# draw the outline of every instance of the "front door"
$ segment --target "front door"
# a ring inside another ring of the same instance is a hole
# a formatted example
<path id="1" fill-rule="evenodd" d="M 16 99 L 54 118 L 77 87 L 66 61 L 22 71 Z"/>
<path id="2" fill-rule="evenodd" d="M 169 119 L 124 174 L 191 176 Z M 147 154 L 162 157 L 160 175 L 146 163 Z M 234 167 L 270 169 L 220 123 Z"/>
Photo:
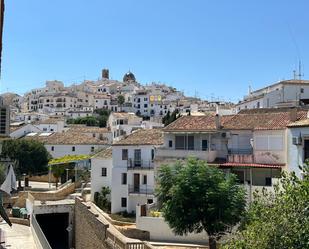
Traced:
<path id="1" fill-rule="evenodd" d="M 304 140 L 304 160 L 309 159 L 309 140 Z"/>
<path id="2" fill-rule="evenodd" d="M 139 192 L 140 184 L 140 174 L 136 173 L 134 175 L 134 192 Z"/>

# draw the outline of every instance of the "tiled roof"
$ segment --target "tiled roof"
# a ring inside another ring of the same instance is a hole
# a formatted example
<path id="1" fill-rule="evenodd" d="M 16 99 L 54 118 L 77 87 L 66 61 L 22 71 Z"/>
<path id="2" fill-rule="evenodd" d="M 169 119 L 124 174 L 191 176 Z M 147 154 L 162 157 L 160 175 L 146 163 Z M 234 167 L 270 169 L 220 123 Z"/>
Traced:
<path id="1" fill-rule="evenodd" d="M 244 130 L 278 130 L 285 129 L 290 122 L 291 124 L 291 117 L 290 112 L 281 112 L 277 113 L 268 113 L 246 114 L 239 114 L 235 115 L 228 121 L 223 123 L 223 129 L 228 129 L 228 130 L 232 129 L 237 130 L 235 129 Z M 301 120 L 307 117 L 307 112 L 303 111 L 299 111 L 297 114 L 297 120 Z"/>
<path id="2" fill-rule="evenodd" d="M 70 125 L 70 130 L 69 128 L 68 132 L 73 132 L 90 133 L 109 133 L 110 131 L 106 128 L 97 127 L 93 126 L 79 125 Z"/>
<path id="3" fill-rule="evenodd" d="M 300 120 L 289 124 L 288 127 L 305 127 L 309 126 L 309 120 L 308 118 L 306 119 Z"/>
<path id="4" fill-rule="evenodd" d="M 126 137 L 115 143 L 112 145 L 161 145 L 164 143 L 164 139 L 162 129 L 139 129 L 134 132 Z"/>
<path id="5" fill-rule="evenodd" d="M 131 116 L 136 116 L 135 113 L 120 112 L 113 112 L 112 115 L 117 118 L 127 118 Z"/>
<path id="6" fill-rule="evenodd" d="M 92 158 L 96 158 L 107 159 L 112 158 L 112 147 L 107 147 L 109 148 L 106 148 L 102 150 L 95 154 Z"/>
<path id="7" fill-rule="evenodd" d="M 64 121 L 64 119 L 60 118 L 48 118 L 48 119 L 37 121 L 35 123 L 36 125 L 43 124 L 57 124 L 57 122 L 62 121 Z"/>
<path id="8" fill-rule="evenodd" d="M 165 131 L 203 131 L 216 130 L 215 115 L 209 114 L 210 115 L 200 116 L 183 116 L 179 118 L 175 121 L 170 124 L 163 129 Z"/>
<path id="9" fill-rule="evenodd" d="M 53 133 L 49 135 L 43 136 L 42 137 L 42 133 L 37 133 L 36 135 L 32 136 L 26 136 L 25 139 L 30 139 L 37 140 L 45 144 L 49 144 L 51 145 L 55 144 L 60 145 L 82 145 L 80 144 L 87 145 L 103 145 L 108 144 L 108 139 L 103 139 L 103 140 L 96 138 L 91 137 L 85 134 L 86 133 L 74 132 L 63 132 L 61 133 Z"/>
<path id="10" fill-rule="evenodd" d="M 285 166 L 284 164 L 266 164 L 250 163 L 223 163 L 225 164 L 220 164 L 220 166 L 225 167 L 244 167 L 261 168 L 279 168 L 279 169 Z"/>
<path id="11" fill-rule="evenodd" d="M 272 111 L 272 112 L 265 111 L 265 112 L 260 111 L 256 113 L 243 113 L 232 115 L 220 116 L 220 125 L 221 129 L 226 130 L 277 130 L 284 129 L 291 123 L 291 119 L 293 115 L 291 115 L 291 111 L 287 111 L 283 112 L 278 109 L 277 108 L 277 112 Z M 207 115 L 205 116 L 184 116 L 178 119 L 163 129 L 163 130 L 168 132 L 170 131 L 174 132 L 181 131 L 194 131 L 198 132 L 209 131 L 217 131 L 216 123 L 216 119 L 215 115 Z M 298 110 L 295 114 L 296 114 L 296 121 L 306 119 L 307 115 L 307 111 L 302 110 Z"/>

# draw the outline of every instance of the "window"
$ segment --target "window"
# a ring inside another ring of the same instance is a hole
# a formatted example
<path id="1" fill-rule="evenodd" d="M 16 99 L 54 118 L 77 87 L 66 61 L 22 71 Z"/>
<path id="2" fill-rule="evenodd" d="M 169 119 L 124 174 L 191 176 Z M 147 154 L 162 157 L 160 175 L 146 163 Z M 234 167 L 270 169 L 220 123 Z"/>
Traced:
<path id="1" fill-rule="evenodd" d="M 75 151 L 75 146 L 73 146 L 72 149 L 72 151 Z"/>
<path id="2" fill-rule="evenodd" d="M 127 198 L 123 197 L 121 199 L 121 207 L 127 207 Z"/>
<path id="3" fill-rule="evenodd" d="M 206 140 L 202 140 L 202 151 L 207 151 L 208 147 L 208 141 Z"/>
<path id="4" fill-rule="evenodd" d="M 54 151 L 54 146 L 52 146 L 51 149 L 51 151 Z"/>
<path id="5" fill-rule="evenodd" d="M 270 177 L 266 177 L 265 180 L 265 186 L 272 186 L 272 178 Z"/>
<path id="6" fill-rule="evenodd" d="M 101 172 L 101 176 L 106 177 L 107 175 L 107 168 L 103 167 Z"/>
<path id="7" fill-rule="evenodd" d="M 260 102 L 257 102 L 257 108 L 260 108 Z"/>
<path id="8" fill-rule="evenodd" d="M 122 160 L 128 160 L 128 149 L 122 149 Z"/>
<path id="9" fill-rule="evenodd" d="M 147 199 L 147 204 L 152 204 L 153 203 L 153 199 Z"/>
<path id="10" fill-rule="evenodd" d="M 300 93 L 304 93 L 304 88 L 301 88 L 300 91 Z"/>
<path id="11" fill-rule="evenodd" d="M 148 104 L 144 104 L 144 108 L 147 108 L 148 106 Z"/>
<path id="12" fill-rule="evenodd" d="M 91 150 L 91 152 L 94 152 L 94 148 L 95 149 L 92 145 Z"/>
<path id="13" fill-rule="evenodd" d="M 122 173 L 122 177 L 121 182 L 124 186 L 125 185 L 127 184 L 127 173 Z"/>
<path id="14" fill-rule="evenodd" d="M 147 183 L 147 175 L 143 175 L 143 184 L 146 185 Z"/>
<path id="15" fill-rule="evenodd" d="M 142 162 L 141 159 L 141 149 L 135 149 L 134 152 L 134 166 L 136 167 L 140 167 Z"/>
<path id="16" fill-rule="evenodd" d="M 168 144 L 169 148 L 172 148 L 173 146 L 173 141 L 171 140 L 169 140 Z"/>
<path id="17" fill-rule="evenodd" d="M 175 136 L 175 145 L 176 149 L 183 150 L 187 149 L 190 150 L 194 150 L 194 136 Z"/>
<path id="18" fill-rule="evenodd" d="M 153 148 L 151 151 L 151 159 L 154 160 L 155 152 Z"/>

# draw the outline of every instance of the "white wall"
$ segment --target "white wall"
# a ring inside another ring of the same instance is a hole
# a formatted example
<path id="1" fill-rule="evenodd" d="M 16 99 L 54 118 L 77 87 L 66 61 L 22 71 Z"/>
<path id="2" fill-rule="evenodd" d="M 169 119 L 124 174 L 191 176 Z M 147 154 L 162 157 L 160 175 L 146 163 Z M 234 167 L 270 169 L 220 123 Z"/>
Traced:
<path id="1" fill-rule="evenodd" d="M 270 130 L 266 131 L 254 131 L 253 137 L 254 145 L 254 155 L 256 163 L 277 164 L 284 164 L 287 162 L 286 149 L 286 137 L 285 130 Z"/>
<path id="2" fill-rule="evenodd" d="M 163 217 L 146 217 L 138 215 L 136 217 L 136 225 L 137 229 L 148 231 L 150 232 L 150 240 L 153 241 L 176 242 L 182 242 L 199 243 L 204 244 L 209 241 L 208 240 L 208 235 L 204 232 L 197 234 L 191 233 L 186 236 L 181 236 L 175 235 L 166 222 L 165 222 Z"/>
<path id="3" fill-rule="evenodd" d="M 127 198 L 127 205 L 128 203 L 128 186 L 127 184 L 123 185 L 121 181 L 122 181 L 121 173 L 127 173 L 127 169 L 125 168 L 117 168 L 113 167 L 112 174 L 112 181 L 111 200 L 111 211 L 112 213 L 116 213 L 127 210 L 127 207 L 121 207 L 121 198 Z"/>
<path id="4" fill-rule="evenodd" d="M 108 146 L 106 145 L 63 145 L 49 144 L 45 144 L 45 147 L 49 153 L 50 153 L 53 158 L 57 158 L 62 157 L 66 155 L 88 155 L 94 152 L 91 151 L 91 146 L 92 148 L 93 146 L 95 151 L 101 148 L 104 148 Z M 75 147 L 75 151 L 72 151 L 72 147 Z M 54 147 L 54 149 L 52 152 L 52 147 Z"/>
<path id="5" fill-rule="evenodd" d="M 107 159 L 97 158 L 92 158 L 91 161 L 91 199 L 93 202 L 94 198 L 94 193 L 96 192 L 100 192 L 102 188 L 103 187 L 107 187 L 112 188 L 112 158 Z M 102 176 L 102 169 L 104 166 L 107 170 L 107 174 L 106 176 Z"/>
<path id="6" fill-rule="evenodd" d="M 155 148 L 154 147 L 153 145 L 145 145 L 135 146 L 131 145 L 129 146 L 113 146 L 113 167 L 118 167 L 127 168 L 127 160 L 122 160 L 122 149 L 128 149 L 128 158 L 131 159 L 129 158 L 133 159 L 134 157 L 134 150 L 137 149 L 141 149 L 141 158 L 143 162 L 147 162 L 151 161 L 151 150 Z"/>
<path id="7" fill-rule="evenodd" d="M 291 172 L 294 171 L 298 177 L 301 177 L 301 172 L 299 168 L 299 166 L 303 166 L 304 156 L 304 139 L 309 139 L 309 127 L 301 127 L 299 128 L 291 128 L 287 130 L 287 158 L 288 156 L 287 165 L 287 171 Z M 295 145 L 291 142 L 293 137 L 298 137 L 301 136 L 302 138 L 302 144 L 300 145 Z"/>

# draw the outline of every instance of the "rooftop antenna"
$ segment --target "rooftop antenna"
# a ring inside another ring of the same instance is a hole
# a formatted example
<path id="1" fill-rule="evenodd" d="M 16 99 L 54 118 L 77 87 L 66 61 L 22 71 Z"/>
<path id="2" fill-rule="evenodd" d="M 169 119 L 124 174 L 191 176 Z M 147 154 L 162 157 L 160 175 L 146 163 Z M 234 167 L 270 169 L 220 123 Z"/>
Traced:
<path id="1" fill-rule="evenodd" d="M 301 80 L 304 75 L 302 72 L 302 65 L 300 60 L 299 63 L 298 68 L 299 66 L 298 71 L 298 75 L 297 75 L 299 80 Z"/>

